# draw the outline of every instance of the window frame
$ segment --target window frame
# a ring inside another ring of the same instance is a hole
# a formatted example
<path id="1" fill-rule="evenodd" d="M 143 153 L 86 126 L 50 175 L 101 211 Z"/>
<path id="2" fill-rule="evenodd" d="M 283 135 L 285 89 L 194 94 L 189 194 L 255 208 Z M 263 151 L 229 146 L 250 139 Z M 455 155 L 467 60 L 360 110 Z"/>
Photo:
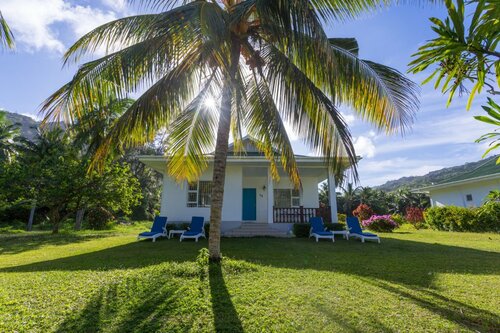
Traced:
<path id="1" fill-rule="evenodd" d="M 211 192 L 212 180 L 199 180 L 191 183 L 187 183 L 187 189 L 186 204 L 187 208 L 210 208 L 211 200 Z M 204 188 L 208 187 L 210 192 L 204 194 L 200 193 L 201 188 L 200 183 L 209 183 L 203 186 Z M 203 196 L 208 196 L 208 200 L 210 201 L 210 204 L 201 204 L 200 201 Z M 190 201 L 190 195 L 194 195 L 194 199 Z"/>
<path id="2" fill-rule="evenodd" d="M 297 208 L 301 207 L 302 203 L 301 202 L 301 195 L 300 190 L 295 189 L 291 188 L 279 188 L 273 190 L 273 205 L 277 208 Z M 276 206 L 276 200 L 277 194 L 276 196 L 276 191 L 288 191 L 289 201 L 289 206 L 285 207 L 281 206 Z M 294 200 L 298 200 L 298 205 L 294 205 Z"/>

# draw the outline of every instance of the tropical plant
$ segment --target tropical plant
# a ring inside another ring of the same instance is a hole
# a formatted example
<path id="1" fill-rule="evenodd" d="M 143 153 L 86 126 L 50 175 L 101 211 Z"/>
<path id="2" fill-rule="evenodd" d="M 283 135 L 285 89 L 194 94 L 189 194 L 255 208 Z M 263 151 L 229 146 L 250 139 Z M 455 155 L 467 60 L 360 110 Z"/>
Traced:
<path id="1" fill-rule="evenodd" d="M 347 216 L 352 216 L 352 209 L 354 205 L 358 202 L 359 202 L 358 193 L 360 187 L 354 187 L 353 183 L 348 182 L 345 186 L 341 186 L 342 191 L 342 196 L 344 203 L 344 210 Z"/>
<path id="2" fill-rule="evenodd" d="M 1 10 L 0 13 L 0 47 L 3 48 L 14 48 L 15 43 L 14 42 L 14 36 L 2 14 Z"/>
<path id="3" fill-rule="evenodd" d="M 0 110 L 0 162 L 5 162 L 9 163 L 12 159 L 12 158 L 16 153 L 16 148 L 15 141 L 18 137 L 20 132 L 18 127 L 16 124 L 12 124 L 6 117 L 6 113 Z"/>
<path id="4" fill-rule="evenodd" d="M 10 186 L 8 190 L 16 197 L 25 201 L 35 201 L 38 208 L 45 208 L 48 212 L 48 219 L 52 227 L 53 234 L 59 232 L 60 223 L 80 209 L 95 210 L 104 210 L 114 213 L 131 214 L 131 208 L 136 205 L 141 197 L 139 183 L 132 174 L 128 165 L 106 162 L 101 173 L 88 171 L 88 161 L 81 156 L 80 152 L 70 139 L 70 136 L 61 129 L 57 127 L 51 130 L 39 131 L 37 136 L 32 140 L 24 139 L 20 140 L 19 155 L 17 162 L 17 167 L 10 172 Z"/>
<path id="5" fill-rule="evenodd" d="M 449 16 L 443 21 L 437 18 L 429 18 L 433 24 L 432 28 L 439 36 L 419 48 L 418 52 L 413 55 L 414 59 L 410 64 L 409 72 L 416 73 L 426 70 L 432 64 L 440 64 L 423 83 L 425 84 L 437 76 L 435 86 L 436 90 L 441 84 L 443 93 L 447 92 L 449 96 L 447 104 L 450 104 L 457 90 L 461 93 L 468 91 L 466 84 L 471 82 L 473 86 L 470 92 L 467 106 L 468 110 L 476 94 L 480 92 L 484 86 L 488 88 L 487 92 L 491 94 L 500 94 L 500 52 L 496 51 L 500 38 L 500 8 L 497 0 L 475 0 L 467 2 L 467 5 L 474 8 L 468 28 L 465 27 L 465 10 L 466 4 L 464 0 L 456 0 L 456 6 L 453 0 L 445 0 Z"/>
<path id="6" fill-rule="evenodd" d="M 415 85 L 394 69 L 358 58 L 356 41 L 349 39 L 328 39 L 320 22 L 356 17 L 360 13 L 378 7 L 380 1 L 323 0 L 319 1 L 266 1 L 262 0 L 188 1 L 181 5 L 175 0 L 139 1 L 147 7 L 162 12 L 155 14 L 145 14 L 116 20 L 98 27 L 81 38 L 65 53 L 65 63 L 75 62 L 103 46 L 111 51 L 105 56 L 82 65 L 72 80 L 48 98 L 43 107 L 46 121 L 64 119 L 71 122 L 80 119 L 86 112 L 86 105 L 106 105 L 112 99 L 124 97 L 133 92 L 144 91 L 131 107 L 119 118 L 94 156 L 94 166 L 98 167 L 116 145 L 137 146 L 152 140 L 160 129 L 168 128 L 169 138 L 166 153 L 168 157 L 168 173 L 178 181 L 194 181 L 207 168 L 210 157 L 206 153 L 213 151 L 213 180 L 210 216 L 209 252 L 213 261 L 220 260 L 220 227 L 228 142 L 231 134 L 238 146 L 244 130 L 259 141 L 258 146 L 269 160 L 273 178 L 280 177 L 274 151 L 279 151 L 281 164 L 295 186 L 300 187 L 300 178 L 292 148 L 285 130 L 284 122 L 290 123 L 295 131 L 300 132 L 304 142 L 324 157 L 330 169 L 340 178 L 346 166 L 353 165 L 355 170 L 356 158 L 350 134 L 337 106 L 341 104 L 351 106 L 361 118 L 368 120 L 380 129 L 393 133 L 410 125 L 418 105 Z"/>
<path id="7" fill-rule="evenodd" d="M 406 212 L 405 219 L 409 222 L 417 229 L 419 229 L 423 227 L 425 222 L 424 217 L 424 211 L 422 208 L 416 207 L 407 207 Z"/>
<path id="8" fill-rule="evenodd" d="M 487 94 L 500 95 L 500 53 L 497 48 L 500 41 L 500 7 L 497 0 L 474 0 L 466 2 L 462 0 L 456 0 L 456 6 L 454 0 L 445 0 L 449 16 L 443 21 L 437 18 L 429 19 L 433 24 L 432 28 L 439 36 L 419 48 L 418 52 L 413 55 L 414 59 L 409 65 L 409 72 L 416 73 L 424 71 L 433 64 L 439 65 L 423 83 L 424 84 L 436 77 L 435 90 L 441 86 L 441 91 L 448 94 L 447 106 L 449 106 L 457 90 L 459 94 L 468 93 L 469 97 L 467 102 L 466 109 L 470 109 L 473 99 L 485 86 Z M 498 105 L 488 98 L 489 107 L 482 107 L 487 111 L 491 118 L 480 116 L 474 118 L 498 126 L 500 115 L 492 109 L 498 110 Z M 485 134 L 476 141 L 480 142 L 498 136 L 497 130 L 493 133 Z M 491 151 L 500 147 L 498 139 L 493 141 L 484 155 Z M 471 8 L 470 23 L 466 29 L 466 14 L 465 10 L 467 6 Z M 468 86 L 473 86 L 470 90 Z M 500 163 L 499 158 L 496 163 Z"/>
<path id="9" fill-rule="evenodd" d="M 368 229 L 378 232 L 391 232 L 400 226 L 392 219 L 391 215 L 372 215 L 369 219 L 361 221 L 362 226 Z"/>
<path id="10" fill-rule="evenodd" d="M 359 220 L 361 221 L 369 219 L 374 214 L 373 210 L 367 205 L 365 204 L 361 204 L 352 212 L 353 216 L 358 217 Z"/>
<path id="11" fill-rule="evenodd" d="M 493 202 L 500 202 L 500 190 L 491 190 L 485 198 L 484 202 L 486 203 Z"/>
<path id="12" fill-rule="evenodd" d="M 474 118 L 485 123 L 494 125 L 497 127 L 493 132 L 487 133 L 483 135 L 475 141 L 478 143 L 492 139 L 492 140 L 489 144 L 489 148 L 485 152 L 482 157 L 484 158 L 487 154 L 496 149 L 500 149 L 500 106 L 496 103 L 489 97 L 487 104 L 490 106 L 481 106 L 487 112 L 488 116 L 475 116 Z M 500 155 L 495 163 L 500 164 Z"/>

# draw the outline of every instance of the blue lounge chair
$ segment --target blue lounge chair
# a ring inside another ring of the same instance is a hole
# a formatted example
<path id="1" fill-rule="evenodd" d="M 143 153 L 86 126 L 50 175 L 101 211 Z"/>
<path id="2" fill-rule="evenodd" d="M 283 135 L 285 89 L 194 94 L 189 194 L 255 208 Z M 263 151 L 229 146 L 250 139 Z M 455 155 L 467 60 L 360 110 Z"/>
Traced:
<path id="1" fill-rule="evenodd" d="M 204 218 L 205 217 L 193 216 L 189 227 L 188 230 L 181 234 L 180 239 L 181 243 L 183 239 L 193 239 L 197 242 L 200 237 L 202 237 L 206 238 L 205 233 L 204 227 L 205 223 Z"/>
<path id="2" fill-rule="evenodd" d="M 166 226 L 167 222 L 167 217 L 157 216 L 155 218 L 150 232 L 144 232 L 139 234 L 138 236 L 138 240 L 142 238 L 149 239 L 153 239 L 153 242 L 155 242 L 156 238 L 161 237 L 167 236 Z"/>
<path id="3" fill-rule="evenodd" d="M 378 241 L 379 244 L 380 242 L 380 238 L 375 234 L 370 233 L 366 232 L 363 231 L 359 223 L 359 221 L 357 217 L 347 217 L 346 221 L 347 223 L 347 229 L 349 232 L 349 237 L 351 237 L 360 238 L 363 244 L 365 241 L 365 239 L 370 240 L 374 240 Z"/>
<path id="4" fill-rule="evenodd" d="M 323 223 L 323 221 L 321 217 L 311 217 L 309 221 L 309 222 L 311 226 L 310 231 L 310 236 L 308 237 L 315 237 L 317 243 L 320 238 L 331 239 L 333 243 L 334 241 L 334 233 L 330 231 L 326 231 L 326 229 Z"/>

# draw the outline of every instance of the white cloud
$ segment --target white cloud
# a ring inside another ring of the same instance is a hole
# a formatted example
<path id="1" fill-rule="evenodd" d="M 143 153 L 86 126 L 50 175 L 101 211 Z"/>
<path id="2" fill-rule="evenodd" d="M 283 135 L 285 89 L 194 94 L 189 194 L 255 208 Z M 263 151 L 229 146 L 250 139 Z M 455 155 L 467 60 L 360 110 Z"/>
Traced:
<path id="1" fill-rule="evenodd" d="M 354 139 L 354 147 L 357 155 L 361 155 L 362 157 L 371 158 L 375 156 L 375 152 L 376 152 L 375 146 L 373 142 L 370 138 L 364 136 L 360 136 Z"/>
<path id="2" fill-rule="evenodd" d="M 112 10 L 122 12 L 126 10 L 127 8 L 127 1 L 125 0 L 102 0 L 103 5 L 104 5 L 112 9 Z"/>
<path id="3" fill-rule="evenodd" d="M 66 0 L 2 0 L 1 7 L 3 15 L 9 23 L 14 33 L 18 45 L 24 46 L 31 51 L 36 51 L 44 49 L 61 53 L 67 48 L 59 31 L 68 31 L 72 38 L 76 39 L 92 29 L 104 23 L 116 18 L 115 14 L 110 11 L 104 11 L 100 9 L 88 6 L 75 5 Z M 59 24 L 63 24 L 66 29 L 59 27 L 55 27 Z"/>
<path id="4" fill-rule="evenodd" d="M 414 126 L 412 134 L 402 138 L 390 138 L 385 140 L 383 144 L 377 144 L 377 153 L 393 153 L 403 151 L 408 151 L 412 149 L 429 147 L 441 145 L 460 144 L 468 144 L 472 143 L 480 136 L 489 130 L 488 125 L 475 120 L 470 113 L 462 111 L 458 111 L 452 115 L 443 113 L 440 117 L 435 116 L 429 120 L 420 122 Z"/>
<path id="5" fill-rule="evenodd" d="M 354 114 L 347 112 L 340 112 L 342 117 L 344 120 L 348 125 L 352 125 L 355 122 L 356 118 L 354 115 Z"/>

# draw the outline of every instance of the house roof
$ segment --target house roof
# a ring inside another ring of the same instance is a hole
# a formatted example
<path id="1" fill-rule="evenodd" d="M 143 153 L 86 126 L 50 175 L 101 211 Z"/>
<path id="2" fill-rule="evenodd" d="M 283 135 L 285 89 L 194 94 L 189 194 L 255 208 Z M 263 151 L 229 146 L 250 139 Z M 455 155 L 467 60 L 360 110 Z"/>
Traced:
<path id="1" fill-rule="evenodd" d="M 496 165 L 496 159 L 490 159 L 473 170 L 472 171 L 454 176 L 436 184 L 435 184 L 421 188 L 415 191 L 428 192 L 430 190 L 444 188 L 452 186 L 473 183 L 479 181 L 498 179 L 500 179 L 500 165 Z"/>
<path id="2" fill-rule="evenodd" d="M 248 135 L 241 139 L 242 151 L 235 151 L 235 147 L 234 142 L 228 145 L 228 152 L 227 156 L 265 156 L 264 152 L 263 152 L 258 149 L 256 144 L 258 140 Z M 274 148 L 273 147 L 273 152 L 275 156 L 279 156 L 281 152 Z M 308 157 L 304 155 L 299 155 L 295 154 L 295 157 Z M 214 155 L 213 151 L 210 155 Z"/>

